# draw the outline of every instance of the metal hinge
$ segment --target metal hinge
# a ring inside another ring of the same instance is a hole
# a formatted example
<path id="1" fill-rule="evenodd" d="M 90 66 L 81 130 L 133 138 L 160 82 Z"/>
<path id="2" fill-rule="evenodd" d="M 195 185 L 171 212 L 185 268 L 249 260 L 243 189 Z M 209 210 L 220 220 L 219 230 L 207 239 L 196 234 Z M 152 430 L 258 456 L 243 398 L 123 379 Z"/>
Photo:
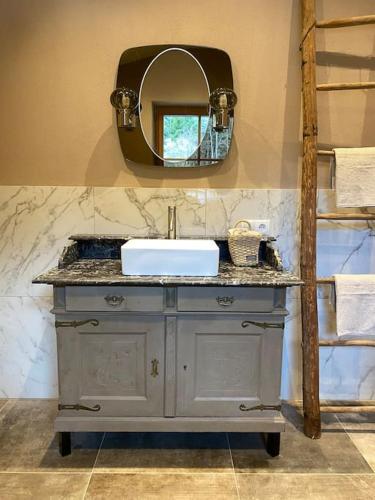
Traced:
<path id="1" fill-rule="evenodd" d="M 242 411 L 249 411 L 258 410 L 262 411 L 267 410 L 274 410 L 281 411 L 281 405 L 265 405 L 261 404 L 253 407 L 246 407 L 246 405 L 242 404 L 238 408 Z"/>
<path id="2" fill-rule="evenodd" d="M 61 327 L 71 327 L 75 328 L 86 324 L 90 324 L 93 326 L 98 326 L 100 322 L 96 319 L 86 319 L 88 320 L 83 320 L 63 321 L 55 321 L 55 326 L 56 328 Z"/>
<path id="3" fill-rule="evenodd" d="M 275 323 L 265 322 L 247 321 L 243 321 L 241 324 L 242 327 L 245 328 L 251 324 L 264 329 L 271 328 L 275 328 L 280 329 L 278 328 L 283 328 L 283 323 Z"/>
<path id="4" fill-rule="evenodd" d="M 82 410 L 94 412 L 100 411 L 101 407 L 99 404 L 94 405 L 96 406 L 90 407 L 78 404 L 58 404 L 58 410 L 75 410 L 77 411 Z"/>

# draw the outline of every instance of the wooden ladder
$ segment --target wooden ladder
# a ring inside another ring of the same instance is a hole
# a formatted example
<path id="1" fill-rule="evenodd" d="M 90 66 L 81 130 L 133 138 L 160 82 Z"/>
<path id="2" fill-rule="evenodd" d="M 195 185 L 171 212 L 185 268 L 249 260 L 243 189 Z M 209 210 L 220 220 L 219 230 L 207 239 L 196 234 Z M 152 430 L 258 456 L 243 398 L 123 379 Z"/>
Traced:
<path id="1" fill-rule="evenodd" d="M 320 412 L 348 412 L 375 411 L 375 407 L 369 402 L 347 402 L 336 405 L 330 403 L 325 406 L 320 406 L 319 389 L 319 346 L 368 346 L 375 347 L 375 340 L 319 340 L 317 305 L 317 284 L 334 284 L 334 278 L 316 278 L 316 242 L 317 220 L 375 220 L 375 214 L 357 213 L 317 213 L 317 155 L 328 156 L 334 155 L 333 151 L 318 150 L 317 139 L 318 132 L 317 111 L 317 91 L 335 91 L 359 89 L 375 89 L 375 82 L 338 83 L 316 84 L 316 29 L 326 29 L 375 24 L 375 15 L 316 21 L 315 0 L 302 0 L 302 39 L 301 43 L 302 65 L 303 119 L 303 154 L 301 204 L 301 277 L 305 283 L 301 291 L 302 325 L 303 381 L 304 433 L 311 438 L 319 438 L 321 434 Z"/>

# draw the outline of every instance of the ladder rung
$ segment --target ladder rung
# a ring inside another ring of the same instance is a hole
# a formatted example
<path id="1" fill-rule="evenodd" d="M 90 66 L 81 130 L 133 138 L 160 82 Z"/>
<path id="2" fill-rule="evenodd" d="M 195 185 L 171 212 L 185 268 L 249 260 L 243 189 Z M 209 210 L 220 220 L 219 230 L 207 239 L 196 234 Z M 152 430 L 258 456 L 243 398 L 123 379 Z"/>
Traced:
<path id="1" fill-rule="evenodd" d="M 319 346 L 324 347 L 339 347 L 352 346 L 371 347 L 375 347 L 375 340 L 362 339 L 332 340 L 326 340 L 323 339 L 319 340 Z"/>
<path id="2" fill-rule="evenodd" d="M 330 284 L 334 284 L 335 282 L 335 278 L 333 277 L 319 277 L 316 279 L 316 283 L 319 284 L 326 285 Z"/>
<path id="3" fill-rule="evenodd" d="M 317 91 L 326 91 L 345 90 L 368 89 L 375 89 L 375 82 L 357 82 L 353 83 L 332 83 L 320 84 L 316 86 Z"/>
<path id="4" fill-rule="evenodd" d="M 319 213 L 316 215 L 316 219 L 321 220 L 351 220 L 366 221 L 375 220 L 375 213 Z"/>
<path id="5" fill-rule="evenodd" d="M 334 151 L 318 150 L 317 153 L 318 155 L 323 156 L 335 156 L 335 152 Z"/>
<path id="6" fill-rule="evenodd" d="M 339 406 L 333 405 L 335 406 L 321 406 L 319 410 L 323 413 L 375 413 L 375 406 L 372 405 L 368 406 Z"/>
<path id="7" fill-rule="evenodd" d="M 365 16 L 360 16 L 348 18 L 341 18 L 325 20 L 318 21 L 316 24 L 316 28 L 335 28 L 355 26 L 366 25 L 371 24 L 375 24 L 375 15 L 369 15 Z"/>

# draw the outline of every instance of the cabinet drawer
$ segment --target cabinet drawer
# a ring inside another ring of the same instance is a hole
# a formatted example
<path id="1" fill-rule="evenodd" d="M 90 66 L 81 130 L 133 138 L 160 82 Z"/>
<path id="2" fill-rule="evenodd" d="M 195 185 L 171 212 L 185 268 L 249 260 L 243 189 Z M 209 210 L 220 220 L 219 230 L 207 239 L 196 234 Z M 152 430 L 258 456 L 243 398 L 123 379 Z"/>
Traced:
<path id="1" fill-rule="evenodd" d="M 205 311 L 210 312 L 222 311 L 227 312 L 231 311 L 236 312 L 269 312 L 273 310 L 274 306 L 274 290 L 270 288 L 252 287 L 248 288 L 232 287 L 180 287 L 178 290 L 178 311 Z"/>
<path id="2" fill-rule="evenodd" d="M 66 311 L 137 311 L 154 312 L 163 310 L 163 290 L 160 288 L 146 287 L 121 287 L 102 286 L 98 287 L 94 286 L 68 286 L 66 289 Z"/>

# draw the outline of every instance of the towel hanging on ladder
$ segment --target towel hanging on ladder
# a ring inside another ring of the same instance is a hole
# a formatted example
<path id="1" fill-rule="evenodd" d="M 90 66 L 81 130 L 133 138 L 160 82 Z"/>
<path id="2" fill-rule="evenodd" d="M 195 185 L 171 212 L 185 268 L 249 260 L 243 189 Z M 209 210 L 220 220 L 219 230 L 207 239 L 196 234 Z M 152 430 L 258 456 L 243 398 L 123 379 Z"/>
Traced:
<path id="1" fill-rule="evenodd" d="M 336 308 L 337 330 L 338 336 L 346 335 L 357 336 L 366 336 L 375 335 L 375 274 L 364 274 L 353 275 L 335 274 L 336 298 Z"/>
<path id="2" fill-rule="evenodd" d="M 375 147 L 365 147 L 363 148 L 334 148 L 336 165 L 336 203 L 337 207 L 375 207 Z"/>

